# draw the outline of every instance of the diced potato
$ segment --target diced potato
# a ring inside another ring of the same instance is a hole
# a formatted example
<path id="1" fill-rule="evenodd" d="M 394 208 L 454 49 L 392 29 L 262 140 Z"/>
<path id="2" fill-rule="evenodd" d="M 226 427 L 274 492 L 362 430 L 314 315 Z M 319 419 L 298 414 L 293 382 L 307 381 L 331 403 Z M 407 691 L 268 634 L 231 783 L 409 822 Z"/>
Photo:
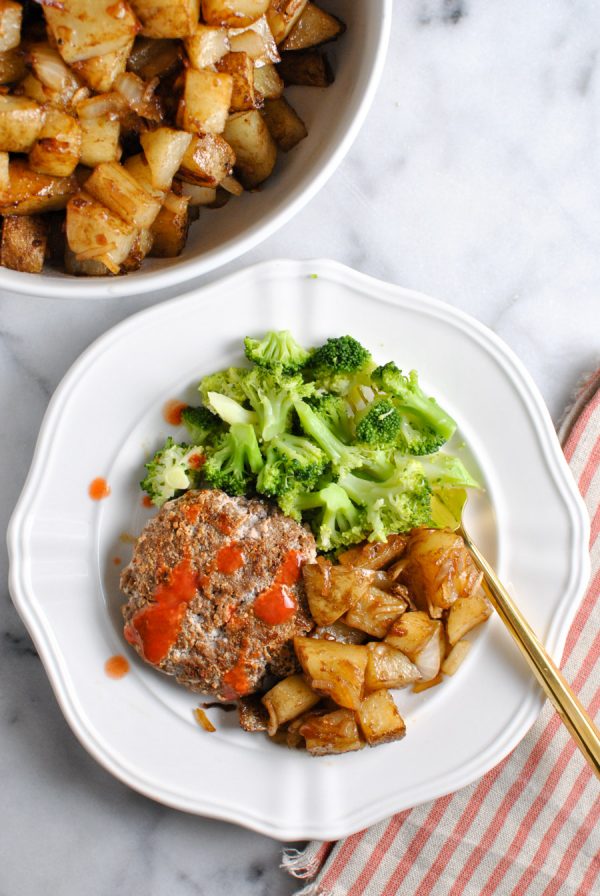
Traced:
<path id="1" fill-rule="evenodd" d="M 72 68 L 83 81 L 96 92 L 103 93 L 110 91 L 113 87 L 118 76 L 125 71 L 129 55 L 133 45 L 133 36 L 130 41 L 122 47 L 110 53 L 89 58 L 73 64 Z"/>
<path id="2" fill-rule="evenodd" d="M 433 678 L 426 681 L 419 681 L 414 684 L 412 689 L 413 693 L 419 693 L 429 689 L 438 685 L 443 681 L 443 675 L 440 673 Z"/>
<path id="3" fill-rule="evenodd" d="M 391 624 L 407 609 L 407 602 L 401 593 L 388 592 L 375 586 L 370 586 L 343 618 L 347 625 L 367 633 L 377 638 L 383 639 L 389 631 Z"/>
<path id="4" fill-rule="evenodd" d="M 0 151 L 17 152 L 28 152 L 38 137 L 42 127 L 44 116 L 44 110 L 37 102 L 25 97 L 0 95 Z"/>
<path id="5" fill-rule="evenodd" d="M 489 618 L 492 609 L 484 594 L 479 591 L 471 595 L 457 598 L 451 607 L 446 622 L 446 628 L 449 644 L 453 646 L 472 629 Z"/>
<path id="6" fill-rule="evenodd" d="M 273 736 L 278 728 L 311 709 L 318 703 L 321 697 L 313 691 L 301 675 L 292 675 L 279 682 L 263 696 L 262 701 L 268 712 L 269 716 L 268 734 Z"/>
<path id="7" fill-rule="evenodd" d="M 66 273 L 77 276 L 106 276 L 112 273 L 107 266 L 97 259 L 78 259 L 75 253 L 65 243 L 64 256 L 64 261 Z"/>
<path id="8" fill-rule="evenodd" d="M 7 215 L 3 221 L 0 248 L 0 265 L 17 271 L 33 273 L 39 273 L 43 270 L 47 241 L 47 226 L 43 217 L 37 216 Z"/>
<path id="9" fill-rule="evenodd" d="M 266 12 L 271 0 L 202 0 L 202 18 L 205 23 L 212 25 L 243 28 L 255 21 Z"/>
<path id="10" fill-rule="evenodd" d="M 407 548 L 407 562 L 402 570 L 401 581 L 406 584 L 419 609 L 427 609 L 432 618 L 441 618 L 442 612 L 450 607 L 459 596 L 468 596 L 480 586 L 481 574 L 474 563 L 460 535 L 447 529 L 431 529 L 421 528 L 412 531 Z"/>
<path id="11" fill-rule="evenodd" d="M 308 134 L 305 124 L 285 98 L 281 97 L 274 100 L 266 100 L 263 113 L 267 125 L 279 148 L 286 152 L 295 147 Z"/>
<path id="12" fill-rule="evenodd" d="M 165 191 L 160 190 L 155 188 L 153 184 L 150 167 L 144 155 L 140 153 L 126 159 L 123 166 L 134 179 L 152 196 L 162 204 L 165 198 Z"/>
<path id="13" fill-rule="evenodd" d="M 118 160 L 121 156 L 120 135 L 120 121 L 98 118 L 86 119 L 80 118 L 80 122 L 82 134 L 81 151 L 81 164 L 92 168 L 99 164 Z"/>
<path id="14" fill-rule="evenodd" d="M 235 169 L 242 184 L 246 189 L 254 188 L 264 181 L 271 173 L 275 165 L 277 154 L 276 145 L 260 112 L 255 110 L 233 114 L 227 121 L 223 135 L 225 139 L 232 147 L 236 157 L 236 164 Z"/>
<path id="15" fill-rule="evenodd" d="M 66 220 L 66 234 L 69 247 L 80 260 L 96 259 L 106 265 L 112 273 L 118 273 L 120 264 L 127 259 L 137 234 L 136 229 L 91 196 L 81 192 L 68 201 Z"/>
<path id="16" fill-rule="evenodd" d="M 435 629 L 433 635 L 423 646 L 413 653 L 412 659 L 421 674 L 423 681 L 429 681 L 436 677 L 440 671 L 442 660 L 445 654 L 445 637 L 443 625 L 441 621 L 434 622 Z"/>
<path id="17" fill-rule="evenodd" d="M 272 33 L 277 44 L 281 44 L 285 39 L 301 16 L 308 0 L 272 0 L 266 15 Z"/>
<path id="18" fill-rule="evenodd" d="M 127 257 L 121 265 L 121 273 L 127 273 L 138 270 L 141 266 L 143 259 L 148 255 L 152 248 L 154 238 L 150 230 L 142 230 L 138 232 Z"/>
<path id="19" fill-rule="evenodd" d="M 214 65 L 229 52 L 230 48 L 228 33 L 225 28 L 197 24 L 194 33 L 184 41 L 186 52 L 191 63 L 197 70 Z"/>
<path id="20" fill-rule="evenodd" d="M 249 732 L 266 731 L 268 724 L 268 714 L 260 699 L 257 695 L 243 697 L 238 700 L 238 710 L 240 727 L 244 730 Z"/>
<path id="21" fill-rule="evenodd" d="M 217 189 L 213 187 L 200 186 L 182 181 L 178 183 L 181 191 L 181 195 L 189 199 L 188 207 L 209 206 L 213 206 L 217 200 Z"/>
<path id="22" fill-rule="evenodd" d="M 377 570 L 383 569 L 403 555 L 408 541 L 408 536 L 401 534 L 392 534 L 383 542 L 364 542 L 340 554 L 338 560 L 342 565 L 355 566 Z"/>
<path id="23" fill-rule="evenodd" d="M 50 108 L 46 112 L 45 119 L 39 137 L 29 153 L 29 163 L 32 170 L 38 172 L 58 176 L 67 176 L 72 174 L 80 160 L 82 140 L 82 131 L 79 121 L 61 110 Z"/>
<path id="24" fill-rule="evenodd" d="M 338 705 L 355 710 L 360 704 L 363 695 L 365 672 L 368 659 L 368 652 L 365 646 L 341 643 L 304 637 L 295 637 L 294 644 L 297 656 L 313 690 L 334 700 Z"/>
<path id="25" fill-rule="evenodd" d="M 61 0 L 60 4 L 44 4 L 44 13 L 50 33 L 60 54 L 67 63 L 71 63 L 110 53 L 130 43 L 137 31 L 138 23 L 128 3 L 123 0 L 97 0 L 93 4 L 87 0 Z"/>
<path id="26" fill-rule="evenodd" d="M 365 691 L 373 691 L 383 688 L 401 688 L 421 679 L 421 674 L 416 666 L 401 652 L 385 643 L 371 642 L 367 645 L 368 653 L 368 660 L 365 677 Z"/>
<path id="27" fill-rule="evenodd" d="M 365 697 L 356 713 L 356 717 L 363 735 L 370 746 L 391 742 L 401 739 L 406 734 L 406 726 L 389 691 L 385 690 L 379 690 Z"/>
<path id="28" fill-rule="evenodd" d="M 301 50 L 317 46 L 337 38 L 345 32 L 345 25 L 337 18 L 321 9 L 311 2 L 307 2 L 302 14 L 284 41 L 281 46 L 282 50 Z"/>
<path id="29" fill-rule="evenodd" d="M 160 211 L 160 203 L 145 191 L 123 166 L 116 162 L 106 162 L 96 166 L 92 174 L 86 182 L 85 188 L 88 193 L 124 220 L 138 229 L 149 229 Z"/>
<path id="30" fill-rule="evenodd" d="M 354 713 L 347 709 L 340 709 L 323 715 L 312 714 L 307 717 L 299 729 L 299 734 L 305 739 L 307 751 L 314 755 L 323 755 L 344 753 L 361 749 L 365 742 L 361 739 Z"/>
<path id="31" fill-rule="evenodd" d="M 276 65 L 268 64 L 255 69 L 254 76 L 254 84 L 256 92 L 265 99 L 275 99 L 281 96 L 284 90 L 284 84 L 277 71 Z"/>
<path id="32" fill-rule="evenodd" d="M 147 81 L 151 81 L 154 77 L 163 77 L 180 65 L 182 57 L 179 41 L 166 39 L 157 40 L 143 37 L 136 39 L 128 60 L 128 69 Z"/>
<path id="33" fill-rule="evenodd" d="M 371 571 L 333 565 L 320 557 L 315 564 L 304 564 L 302 570 L 310 611 L 317 625 L 327 625 L 337 620 L 351 607 L 365 595 L 371 583 L 372 575 Z"/>
<path id="34" fill-rule="evenodd" d="M 244 52 L 253 60 L 255 65 L 261 67 L 266 64 L 278 62 L 280 58 L 276 43 L 268 24 L 266 16 L 262 17 L 245 29 L 229 29 L 229 36 L 230 44 L 232 52 Z"/>
<path id="35" fill-rule="evenodd" d="M 0 193 L 0 214 L 9 215 L 25 215 L 52 211 L 65 208 L 70 197 L 76 193 L 79 187 L 75 176 L 65 177 L 57 177 L 33 172 L 23 159 L 12 159 L 9 164 L 9 188 Z"/>
<path id="36" fill-rule="evenodd" d="M 233 150 L 227 142 L 219 135 L 206 134 L 199 137 L 193 137 L 183 157 L 178 176 L 183 180 L 202 186 L 215 187 L 223 181 L 231 171 L 235 162 L 235 155 Z"/>
<path id="37" fill-rule="evenodd" d="M 151 257 L 169 258 L 178 256 L 182 252 L 186 242 L 189 225 L 189 216 L 187 208 L 188 201 L 186 197 L 180 197 L 173 193 L 168 193 L 165 202 L 151 228 L 153 239 L 153 245 L 150 253 Z"/>
<path id="38" fill-rule="evenodd" d="M 469 641 L 459 640 L 455 644 L 442 662 L 441 671 L 446 675 L 452 676 L 458 669 L 466 657 L 470 649 L 471 645 Z"/>
<path id="39" fill-rule="evenodd" d="M 244 189 L 237 179 L 231 175 L 227 175 L 220 183 L 220 187 L 229 194 L 236 196 L 240 196 L 244 191 Z"/>
<path id="40" fill-rule="evenodd" d="M 436 623 L 423 610 L 405 613 L 392 624 L 385 638 L 386 643 L 398 649 L 412 659 L 417 652 L 431 639 L 436 630 Z"/>
<path id="41" fill-rule="evenodd" d="M 199 20 L 200 8 L 200 0 L 131 0 L 131 4 L 142 25 L 142 35 L 153 38 L 185 38 L 192 34 Z"/>
<path id="42" fill-rule="evenodd" d="M 22 9 L 22 4 L 8 0 L 0 0 L 0 52 L 6 52 L 18 47 L 21 39 Z"/>
<path id="43" fill-rule="evenodd" d="M 173 177 L 179 168 L 184 155 L 192 139 L 192 135 L 186 132 L 164 127 L 151 131 L 147 131 L 140 136 L 140 141 L 150 168 L 153 187 L 157 189 L 166 191 L 170 188 Z"/>
<path id="44" fill-rule="evenodd" d="M 278 67 L 278 71 L 286 86 L 291 85 L 318 87 L 328 87 L 334 80 L 334 76 L 326 56 L 318 51 L 302 51 L 304 52 L 283 53 Z"/>
<path id="45" fill-rule="evenodd" d="M 228 118 L 233 88 L 233 77 L 228 74 L 190 68 L 185 73 L 184 93 L 178 111 L 179 125 L 185 130 L 196 134 L 205 133 L 219 134 L 223 132 Z"/>
<path id="46" fill-rule="evenodd" d="M 257 105 L 257 101 L 254 86 L 254 63 L 247 54 L 242 52 L 230 52 L 217 63 L 217 70 L 231 75 L 233 82 L 230 110 L 235 111 L 241 111 L 252 109 Z"/>
<path id="47" fill-rule="evenodd" d="M 11 84 L 22 79 L 26 73 L 25 61 L 23 52 L 19 48 L 0 53 L 0 85 Z"/>

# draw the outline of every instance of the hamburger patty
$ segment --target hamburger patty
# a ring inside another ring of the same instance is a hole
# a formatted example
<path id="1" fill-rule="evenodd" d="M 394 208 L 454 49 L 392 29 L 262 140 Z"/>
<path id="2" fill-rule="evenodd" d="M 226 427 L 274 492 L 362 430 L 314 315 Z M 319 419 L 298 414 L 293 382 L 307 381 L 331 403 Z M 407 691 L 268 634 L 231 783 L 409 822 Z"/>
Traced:
<path id="1" fill-rule="evenodd" d="M 121 588 L 130 600 L 122 607 L 125 636 L 142 658 L 192 690 L 212 694 L 223 700 L 257 691 L 268 673 L 285 674 L 293 670 L 295 661 L 290 639 L 307 632 L 312 628 L 300 568 L 303 562 L 313 562 L 317 553 L 312 533 L 270 505 L 259 500 L 229 496 L 218 490 L 191 491 L 164 505 L 155 518 L 149 521 L 138 539 L 131 562 L 121 574 Z"/>

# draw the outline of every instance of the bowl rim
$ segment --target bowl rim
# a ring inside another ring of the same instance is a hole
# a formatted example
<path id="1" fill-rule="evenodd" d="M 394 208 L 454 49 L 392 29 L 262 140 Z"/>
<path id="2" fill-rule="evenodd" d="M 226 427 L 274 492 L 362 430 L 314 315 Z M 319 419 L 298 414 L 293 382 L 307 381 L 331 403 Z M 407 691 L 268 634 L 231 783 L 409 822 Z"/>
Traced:
<path id="1" fill-rule="evenodd" d="M 349 127 L 338 144 L 307 186 L 297 191 L 293 199 L 282 207 L 276 207 L 241 235 L 230 238 L 222 246 L 211 250 L 201 258 L 194 257 L 160 270 L 138 271 L 116 278 L 61 276 L 50 276 L 15 271 L 2 267 L 0 282 L 6 292 L 53 299 L 97 299 L 132 296 L 157 291 L 182 284 L 222 267 L 246 253 L 265 240 L 292 219 L 321 189 L 332 175 L 348 152 L 363 124 L 372 102 L 382 74 L 390 39 L 393 0 L 379 0 L 381 14 L 374 17 L 379 24 L 371 66 Z"/>

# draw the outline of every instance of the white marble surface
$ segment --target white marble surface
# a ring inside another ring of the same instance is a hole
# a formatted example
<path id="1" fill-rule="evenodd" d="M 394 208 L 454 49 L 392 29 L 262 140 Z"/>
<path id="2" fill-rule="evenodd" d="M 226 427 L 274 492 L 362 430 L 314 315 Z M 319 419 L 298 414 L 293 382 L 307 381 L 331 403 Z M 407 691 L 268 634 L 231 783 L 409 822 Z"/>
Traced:
<path id="1" fill-rule="evenodd" d="M 511 344 L 533 376 L 556 420 L 580 376 L 600 361 L 600 5 L 594 0 L 464 0 L 397 0 L 390 52 L 384 79 L 365 125 L 349 156 L 321 194 L 283 230 L 229 268 L 273 257 L 333 257 L 373 275 L 428 292 L 475 315 Z M 11 605 L 5 583 L 1 604 L 0 681 L 2 832 L 0 839 L 0 896 L 143 894 L 277 896 L 292 893 L 295 887 L 278 868 L 280 847 L 273 841 L 228 825 L 190 817 L 154 804 L 113 780 L 79 746 L 63 719 L 28 636 Z M 6 524 L 29 466 L 37 431 L 51 392 L 72 361 L 99 334 L 129 314 L 172 293 L 93 303 L 49 301 L 0 294 L 1 517 Z M 6 582 L 6 553 L 1 558 Z"/>

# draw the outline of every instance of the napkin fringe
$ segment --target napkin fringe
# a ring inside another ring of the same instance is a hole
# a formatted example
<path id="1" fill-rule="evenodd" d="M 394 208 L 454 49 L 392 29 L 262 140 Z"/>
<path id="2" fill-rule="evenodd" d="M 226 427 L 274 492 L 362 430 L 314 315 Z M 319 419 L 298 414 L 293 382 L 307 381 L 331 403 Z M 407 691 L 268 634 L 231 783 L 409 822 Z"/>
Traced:
<path id="1" fill-rule="evenodd" d="M 294 877 L 301 879 L 313 877 L 319 870 L 323 860 L 317 855 L 310 855 L 311 851 L 307 848 L 301 850 L 289 847 L 283 850 L 282 861 L 280 867 L 285 870 Z M 310 891 L 305 888 L 302 892 L 294 895 L 296 896 L 310 896 Z"/>

